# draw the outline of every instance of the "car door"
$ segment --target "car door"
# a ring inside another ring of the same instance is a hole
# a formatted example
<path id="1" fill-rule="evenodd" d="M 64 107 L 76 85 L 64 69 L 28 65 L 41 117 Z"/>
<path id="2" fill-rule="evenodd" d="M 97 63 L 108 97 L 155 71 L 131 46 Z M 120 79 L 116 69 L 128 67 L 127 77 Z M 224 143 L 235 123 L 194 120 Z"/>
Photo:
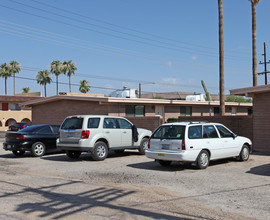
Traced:
<path id="1" fill-rule="evenodd" d="M 239 144 L 237 142 L 236 138 L 232 132 L 230 131 L 225 127 L 221 125 L 215 125 L 220 135 L 222 142 L 223 147 L 224 157 L 229 157 L 238 156 L 242 146 L 239 146 Z"/>
<path id="2" fill-rule="evenodd" d="M 36 139 L 41 142 L 44 143 L 48 151 L 48 149 L 56 148 L 56 136 L 58 135 L 54 135 L 50 126 L 48 125 L 42 127 L 36 131 Z"/>
<path id="3" fill-rule="evenodd" d="M 116 120 L 117 119 L 109 117 L 107 118 L 105 117 L 103 121 L 103 128 L 104 136 L 105 136 L 109 143 L 109 147 L 112 148 L 116 147 L 120 147 L 122 146 L 121 143 L 122 142 L 121 137 L 121 133 Z"/>
<path id="4" fill-rule="evenodd" d="M 214 125 L 204 125 L 203 128 L 203 137 L 202 146 L 203 146 L 210 150 L 211 154 L 211 159 L 215 159 L 222 158 L 223 153 L 224 155 L 222 142 Z"/>
<path id="5" fill-rule="evenodd" d="M 132 146 L 133 142 L 132 135 L 132 124 L 126 120 L 125 119 L 117 118 L 117 119 L 119 126 L 119 130 L 121 134 L 121 146 Z"/>

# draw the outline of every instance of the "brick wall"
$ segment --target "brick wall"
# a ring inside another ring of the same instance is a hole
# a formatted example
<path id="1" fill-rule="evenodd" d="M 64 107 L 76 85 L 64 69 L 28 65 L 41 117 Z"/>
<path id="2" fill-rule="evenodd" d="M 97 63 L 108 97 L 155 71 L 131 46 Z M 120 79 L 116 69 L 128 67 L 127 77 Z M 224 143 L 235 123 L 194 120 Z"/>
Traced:
<path id="1" fill-rule="evenodd" d="M 159 116 L 155 116 L 151 117 L 125 117 L 134 124 L 135 124 L 137 128 L 144 128 L 153 131 L 160 125 L 162 124 L 161 117 Z"/>
<path id="2" fill-rule="evenodd" d="M 199 117 L 193 116 L 190 117 L 186 116 L 184 117 L 179 117 L 178 120 L 181 121 L 206 121 L 211 122 L 220 123 L 224 125 L 230 129 L 232 131 L 238 135 L 241 136 L 247 137 L 253 140 L 253 117 L 251 116 L 223 116 L 225 117 L 219 116 L 203 116 Z"/>
<path id="3" fill-rule="evenodd" d="M 97 102 L 93 102 L 70 100 L 61 100 L 59 101 L 51 102 L 38 105 L 34 105 L 32 108 L 32 123 L 35 124 L 42 124 L 46 123 L 57 124 L 61 124 L 66 117 L 72 115 L 82 115 L 86 114 L 107 115 L 108 113 L 108 106 L 106 105 L 101 105 Z"/>
<path id="4" fill-rule="evenodd" d="M 254 136 L 254 147 L 255 147 L 261 151 L 268 152 L 270 152 L 270 93 L 259 93 L 254 96 L 253 101 L 253 114 L 254 120 L 253 124 Z"/>

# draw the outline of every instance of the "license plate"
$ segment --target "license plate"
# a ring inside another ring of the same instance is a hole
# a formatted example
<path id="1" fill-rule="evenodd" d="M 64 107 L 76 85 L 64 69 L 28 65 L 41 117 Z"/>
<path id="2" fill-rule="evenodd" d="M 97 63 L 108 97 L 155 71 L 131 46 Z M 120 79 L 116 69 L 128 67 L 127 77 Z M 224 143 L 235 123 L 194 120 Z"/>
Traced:
<path id="1" fill-rule="evenodd" d="M 74 133 L 67 133 L 66 136 L 66 138 L 71 138 L 75 136 Z"/>
<path id="2" fill-rule="evenodd" d="M 10 150 L 12 146 L 11 145 L 7 145 L 7 149 Z"/>
<path id="3" fill-rule="evenodd" d="M 158 153 L 157 156 L 164 156 L 166 155 L 162 153 Z"/>
<path id="4" fill-rule="evenodd" d="M 170 145 L 168 144 L 162 144 L 162 149 L 166 149 L 166 150 L 170 149 Z"/>

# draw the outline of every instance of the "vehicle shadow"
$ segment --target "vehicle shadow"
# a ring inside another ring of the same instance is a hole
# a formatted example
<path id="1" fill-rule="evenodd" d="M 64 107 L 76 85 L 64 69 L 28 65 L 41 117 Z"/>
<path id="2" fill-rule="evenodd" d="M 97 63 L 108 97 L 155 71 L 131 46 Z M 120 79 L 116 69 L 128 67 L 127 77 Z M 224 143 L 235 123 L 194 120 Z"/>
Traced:
<path id="1" fill-rule="evenodd" d="M 111 211 L 112 212 L 122 212 L 137 216 L 137 218 L 144 217 L 155 219 L 170 219 L 174 220 L 189 219 L 200 219 L 203 217 L 180 212 L 180 211 L 176 213 L 185 217 L 184 218 L 178 217 L 173 214 L 168 214 L 162 213 L 162 209 L 158 211 L 152 211 L 140 206 L 140 204 L 130 206 L 127 204 L 118 202 L 115 204 L 112 202 L 137 193 L 136 191 L 130 190 L 124 190 L 111 187 L 107 187 L 97 186 L 98 187 L 89 186 L 82 182 L 78 181 L 67 181 L 64 183 L 49 185 L 42 187 L 33 187 L 26 185 L 4 181 L 0 181 L 0 183 L 8 185 L 14 189 L 13 192 L 2 192 L 0 195 L 0 200 L 4 199 L 8 200 L 17 196 L 21 198 L 30 194 L 41 197 L 38 201 L 24 202 L 26 200 L 18 200 L 18 204 L 15 211 L 27 215 L 32 214 L 36 215 L 40 218 L 59 219 L 67 218 L 72 216 L 76 218 L 76 213 L 79 217 L 82 212 L 94 212 L 93 219 L 96 216 L 101 216 L 99 212 L 95 214 L 95 208 L 103 208 Z M 65 193 L 65 189 L 69 187 L 77 189 L 84 189 L 83 193 L 75 189 L 76 193 Z M 103 218 L 110 217 L 110 213 L 107 217 L 104 212 Z M 85 184 L 82 186 L 79 184 Z"/>
<path id="2" fill-rule="evenodd" d="M 132 168 L 149 170 L 156 171 L 166 171 L 171 172 L 189 170 L 199 170 L 196 166 L 196 164 L 194 163 L 190 163 L 184 162 L 186 163 L 173 162 L 168 166 L 164 166 L 160 165 L 157 161 L 149 161 L 151 162 L 147 162 L 132 164 L 127 165 L 128 167 L 132 167 Z M 237 160 L 235 159 L 224 159 L 216 161 L 211 161 L 209 165 L 209 167 L 212 167 L 220 165 L 229 164 L 230 162 L 234 162 Z"/>
<path id="3" fill-rule="evenodd" d="M 94 161 L 92 158 L 90 153 L 82 153 L 79 158 L 75 159 L 72 159 L 66 156 L 66 154 L 56 155 L 49 156 L 45 156 L 41 157 L 42 159 L 47 160 L 63 162 L 73 162 L 90 161 Z M 110 151 L 106 159 L 107 160 L 111 158 L 124 157 L 128 157 L 136 155 L 140 155 L 138 152 L 134 151 L 126 151 L 120 154 L 112 151 Z"/>
<path id="4" fill-rule="evenodd" d="M 270 163 L 268 164 L 266 164 L 251 168 L 248 172 L 247 170 L 247 173 L 258 175 L 266 176 L 270 176 Z"/>

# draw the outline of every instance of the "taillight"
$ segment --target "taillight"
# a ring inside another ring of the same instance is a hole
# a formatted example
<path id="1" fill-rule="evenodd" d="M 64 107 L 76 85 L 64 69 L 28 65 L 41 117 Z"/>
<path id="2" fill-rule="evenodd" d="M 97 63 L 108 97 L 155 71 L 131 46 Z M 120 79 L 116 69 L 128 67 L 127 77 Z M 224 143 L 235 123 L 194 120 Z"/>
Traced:
<path id="1" fill-rule="evenodd" d="M 16 139 L 21 140 L 27 139 L 26 138 L 26 137 L 22 135 L 20 135 L 16 137 Z"/>
<path id="2" fill-rule="evenodd" d="M 149 150 L 150 146 L 150 140 L 149 138 L 147 146 Z"/>
<path id="3" fill-rule="evenodd" d="M 183 138 L 182 143 L 182 150 L 186 150 L 185 141 Z"/>
<path id="4" fill-rule="evenodd" d="M 81 139 L 88 139 L 90 132 L 89 130 L 83 130 L 81 135 Z"/>

